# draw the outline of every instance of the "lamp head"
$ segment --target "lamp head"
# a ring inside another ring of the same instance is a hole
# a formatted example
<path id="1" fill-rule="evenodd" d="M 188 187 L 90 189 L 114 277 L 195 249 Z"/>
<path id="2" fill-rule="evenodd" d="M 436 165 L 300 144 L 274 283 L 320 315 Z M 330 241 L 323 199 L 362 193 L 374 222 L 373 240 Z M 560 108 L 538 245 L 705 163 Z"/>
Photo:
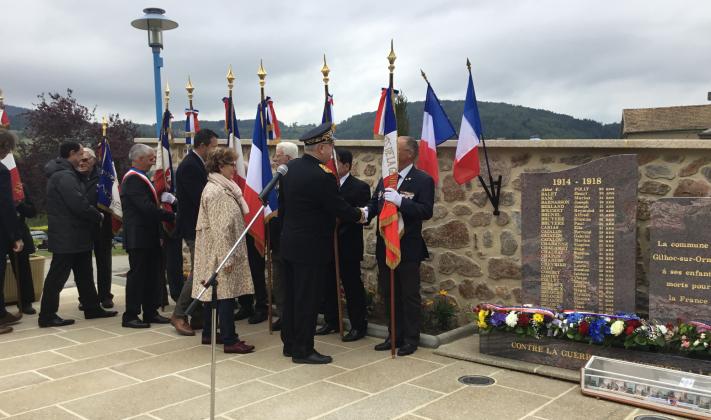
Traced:
<path id="1" fill-rule="evenodd" d="M 162 31 L 174 29 L 178 27 L 178 23 L 170 19 L 165 16 L 165 10 L 158 8 L 147 8 L 143 10 L 144 16 L 134 20 L 130 23 L 135 28 L 148 31 L 148 42 L 150 47 L 155 48 L 163 48 Z"/>

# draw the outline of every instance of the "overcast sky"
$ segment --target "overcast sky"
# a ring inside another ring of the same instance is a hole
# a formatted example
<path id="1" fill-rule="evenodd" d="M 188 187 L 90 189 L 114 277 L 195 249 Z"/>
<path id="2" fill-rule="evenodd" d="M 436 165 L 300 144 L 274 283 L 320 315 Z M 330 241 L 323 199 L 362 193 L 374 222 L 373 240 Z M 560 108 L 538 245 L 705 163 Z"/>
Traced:
<path id="1" fill-rule="evenodd" d="M 195 87 L 195 107 L 201 111 L 200 119 L 220 119 L 225 116 L 220 99 L 227 94 L 225 75 L 230 63 L 237 77 L 235 92 L 237 117 L 253 119 L 259 96 L 257 69 L 261 57 L 267 72 L 266 93 L 274 98 L 277 117 L 286 123 L 320 123 L 323 95 L 321 70 L 323 53 L 327 54 L 337 122 L 359 112 L 375 111 L 380 87 L 387 85 L 389 42 L 394 38 L 396 55 L 395 85 L 412 101 L 424 99 L 426 85 L 418 71 L 424 69 L 440 99 L 464 99 L 466 87 L 466 57 L 471 59 L 477 97 L 481 101 L 507 102 L 607 122 L 620 121 L 622 108 L 703 104 L 711 87 L 711 1 L 616 0 L 612 1 L 485 1 L 463 0 L 438 1 L 370 0 L 323 2 L 289 1 L 176 1 L 7 0 L 2 2 L 0 84 L 7 104 L 32 108 L 38 93 L 72 88 L 82 105 L 97 106 L 97 115 L 116 112 L 137 122 L 154 123 L 152 59 L 145 32 L 130 27 L 130 21 L 141 16 L 143 7 L 161 7 L 181 26 L 164 34 L 163 80 L 170 83 L 176 119 L 188 102 L 184 88 L 189 74 Z"/>

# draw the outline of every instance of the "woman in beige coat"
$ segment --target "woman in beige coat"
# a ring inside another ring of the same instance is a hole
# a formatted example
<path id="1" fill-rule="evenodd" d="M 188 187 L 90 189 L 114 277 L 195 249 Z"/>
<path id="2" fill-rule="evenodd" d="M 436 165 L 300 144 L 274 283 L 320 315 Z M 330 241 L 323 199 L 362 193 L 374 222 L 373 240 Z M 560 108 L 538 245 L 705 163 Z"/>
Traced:
<path id="1" fill-rule="evenodd" d="M 202 283 L 208 279 L 229 251 L 245 227 L 244 216 L 249 210 L 238 185 L 232 181 L 237 157 L 235 151 L 229 148 L 216 148 L 207 156 L 206 167 L 208 174 L 208 181 L 202 193 L 196 228 L 194 279 L 200 280 L 193 282 L 192 298 L 196 298 L 202 288 Z M 218 275 L 217 298 L 217 315 L 220 332 L 217 336 L 217 343 L 224 343 L 224 353 L 248 353 L 254 350 L 253 346 L 240 341 L 236 332 L 233 318 L 236 297 L 254 292 L 250 274 L 245 243 L 241 242 Z M 210 344 L 211 309 L 209 305 L 204 305 L 204 326 L 202 337 L 202 344 Z M 200 298 L 203 302 L 211 301 L 212 291 L 208 291 Z"/>

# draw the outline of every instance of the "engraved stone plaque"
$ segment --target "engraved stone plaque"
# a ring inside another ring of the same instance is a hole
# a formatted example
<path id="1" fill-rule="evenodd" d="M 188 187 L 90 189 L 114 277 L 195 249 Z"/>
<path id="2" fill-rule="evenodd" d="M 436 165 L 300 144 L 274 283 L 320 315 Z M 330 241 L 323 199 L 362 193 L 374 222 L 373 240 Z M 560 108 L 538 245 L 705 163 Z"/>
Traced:
<path id="1" fill-rule="evenodd" d="M 636 155 L 617 155 L 599 159 L 572 169 L 553 173 L 522 173 L 522 260 L 523 269 L 522 302 L 553 308 L 571 309 L 608 313 L 635 311 L 636 216 L 638 172 Z"/>
<path id="2" fill-rule="evenodd" d="M 665 322 L 674 322 L 678 319 L 685 321 L 699 321 L 711 324 L 711 227 L 711 198 L 663 198 L 654 203 L 651 207 L 650 236 L 649 283 L 649 306 L 650 318 Z"/>

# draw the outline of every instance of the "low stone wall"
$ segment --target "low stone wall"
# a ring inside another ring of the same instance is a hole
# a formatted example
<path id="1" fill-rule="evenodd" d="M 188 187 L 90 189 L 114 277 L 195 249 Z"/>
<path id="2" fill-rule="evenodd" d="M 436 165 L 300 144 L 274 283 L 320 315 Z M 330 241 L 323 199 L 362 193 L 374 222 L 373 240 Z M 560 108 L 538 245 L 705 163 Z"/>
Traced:
<path id="1" fill-rule="evenodd" d="M 422 264 L 422 296 L 430 298 L 442 288 L 455 298 L 461 311 L 460 322 L 465 322 L 464 314 L 471 306 L 483 301 L 506 304 L 521 304 L 521 206 L 520 175 L 525 172 L 552 172 L 567 169 L 602 157 L 619 154 L 637 154 L 640 174 L 638 195 L 637 264 L 637 310 L 645 315 L 648 305 L 648 284 L 646 277 L 649 249 L 649 206 L 660 197 L 711 196 L 711 142 L 700 140 L 671 139 L 595 140 L 492 140 L 487 142 L 492 176 L 502 175 L 500 215 L 495 217 L 480 184 L 476 181 L 460 186 L 452 178 L 452 165 L 456 142 L 450 140 L 439 147 L 440 184 L 437 188 L 434 217 L 424 225 L 423 233 L 430 251 L 430 258 Z M 353 174 L 369 183 L 373 189 L 380 175 L 380 159 L 382 142 L 371 140 L 337 140 L 337 147 L 350 149 L 354 156 Z M 373 222 L 365 231 L 366 253 L 362 266 L 365 285 L 372 291 L 376 291 L 375 231 Z M 177 140 L 173 151 L 175 162 L 184 155 L 184 145 Z M 135 139 L 139 142 L 155 144 L 155 139 Z M 249 154 L 249 142 L 243 141 L 245 156 Z M 479 149 L 484 174 L 483 150 Z"/>

